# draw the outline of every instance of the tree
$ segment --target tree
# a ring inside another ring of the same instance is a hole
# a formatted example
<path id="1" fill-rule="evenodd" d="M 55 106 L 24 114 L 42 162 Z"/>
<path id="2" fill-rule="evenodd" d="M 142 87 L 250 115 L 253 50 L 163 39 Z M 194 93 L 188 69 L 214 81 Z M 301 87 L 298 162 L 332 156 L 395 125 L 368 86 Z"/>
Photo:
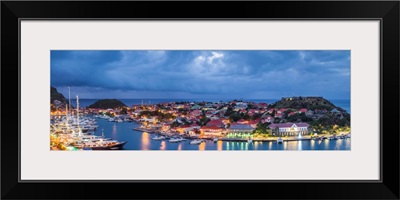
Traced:
<path id="1" fill-rule="evenodd" d="M 257 113 L 253 114 L 254 115 L 250 118 L 253 120 L 255 120 L 261 117 L 263 115 L 260 113 Z"/>
<path id="2" fill-rule="evenodd" d="M 260 123 L 262 122 L 258 123 L 256 129 L 255 128 L 254 133 L 263 134 L 270 134 L 271 132 L 270 128 L 269 127 L 270 123 L 266 122 L 267 123 Z"/>
<path id="3" fill-rule="evenodd" d="M 179 126 L 179 123 L 176 121 L 175 121 L 169 126 L 172 128 Z"/>
<path id="4" fill-rule="evenodd" d="M 231 106 L 229 106 L 226 111 L 224 115 L 225 116 L 229 116 L 233 114 L 233 110 Z"/>
<path id="5" fill-rule="evenodd" d="M 123 107 L 120 112 L 120 114 L 127 114 L 127 108 L 125 107 Z"/>

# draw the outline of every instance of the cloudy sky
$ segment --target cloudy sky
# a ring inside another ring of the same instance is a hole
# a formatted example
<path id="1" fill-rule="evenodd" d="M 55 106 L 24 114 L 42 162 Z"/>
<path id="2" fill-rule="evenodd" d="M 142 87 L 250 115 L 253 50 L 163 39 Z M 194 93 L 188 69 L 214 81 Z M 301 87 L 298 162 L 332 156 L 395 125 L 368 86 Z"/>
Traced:
<path id="1" fill-rule="evenodd" d="M 248 99 L 277 99 L 288 96 L 320 96 L 330 99 L 350 99 L 350 51 L 310 51 L 232 50 L 200 50 L 188 51 L 184 50 L 150 51 L 133 50 L 124 51 L 84 50 L 80 51 L 72 50 L 52 50 L 51 55 L 51 84 L 68 98 L 68 85 L 71 89 L 71 97 L 77 95 L 81 98 L 132 98 L 136 99 L 153 98 L 180 98 L 231 99 L 235 98 Z"/>

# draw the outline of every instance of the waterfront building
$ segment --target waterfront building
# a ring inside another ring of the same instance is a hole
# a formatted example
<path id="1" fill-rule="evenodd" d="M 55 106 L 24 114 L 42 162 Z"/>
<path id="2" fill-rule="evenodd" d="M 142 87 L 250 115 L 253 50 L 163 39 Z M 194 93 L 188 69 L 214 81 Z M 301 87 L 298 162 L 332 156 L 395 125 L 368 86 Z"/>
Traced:
<path id="1" fill-rule="evenodd" d="M 236 123 L 232 123 L 230 127 L 228 128 L 227 133 L 249 133 L 254 132 L 252 131 L 256 129 L 255 128 L 248 124 L 242 124 Z"/>
<path id="2" fill-rule="evenodd" d="M 249 123 L 250 126 L 255 129 L 257 127 L 258 123 L 262 122 L 261 121 L 261 118 L 259 118 L 255 120 L 250 120 Z"/>
<path id="3" fill-rule="evenodd" d="M 218 136 L 222 135 L 224 129 L 220 127 L 214 126 L 202 126 L 200 129 L 201 133 L 203 133 L 204 135 L 211 136 L 209 135 L 214 136 Z"/>
<path id="4" fill-rule="evenodd" d="M 161 128 L 162 131 L 169 131 L 172 123 L 164 123 Z"/>
<path id="5" fill-rule="evenodd" d="M 195 128 L 194 126 L 188 125 L 184 125 L 176 128 L 177 132 L 181 133 L 179 134 L 187 133 Z"/>
<path id="6" fill-rule="evenodd" d="M 285 123 L 283 124 L 270 124 L 269 127 L 272 131 L 272 134 L 275 135 L 290 136 L 303 135 L 307 135 L 309 131 L 308 132 L 308 127 L 309 129 L 310 125 L 306 123 Z"/>

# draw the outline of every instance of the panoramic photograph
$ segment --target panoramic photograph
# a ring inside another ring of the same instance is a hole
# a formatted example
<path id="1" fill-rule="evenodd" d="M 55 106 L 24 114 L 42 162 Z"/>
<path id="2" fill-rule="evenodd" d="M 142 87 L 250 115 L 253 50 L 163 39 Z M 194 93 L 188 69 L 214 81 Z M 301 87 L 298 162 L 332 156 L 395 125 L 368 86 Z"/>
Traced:
<path id="1" fill-rule="evenodd" d="M 350 72 L 351 50 L 345 50 L 51 50 L 50 63 L 50 150 L 63 151 L 118 150 L 185 151 L 311 151 L 351 151 L 350 101 Z"/>

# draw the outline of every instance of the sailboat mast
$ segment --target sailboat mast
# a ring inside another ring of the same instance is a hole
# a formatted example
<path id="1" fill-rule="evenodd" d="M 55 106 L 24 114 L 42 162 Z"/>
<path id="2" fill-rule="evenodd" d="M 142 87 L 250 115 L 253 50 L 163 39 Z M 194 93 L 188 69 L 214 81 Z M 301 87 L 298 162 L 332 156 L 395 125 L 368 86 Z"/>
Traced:
<path id="1" fill-rule="evenodd" d="M 79 121 L 79 98 L 77 94 L 76 98 L 77 100 L 77 120 L 78 130 L 80 130 Z"/>
<path id="2" fill-rule="evenodd" d="M 67 125 L 69 120 L 68 113 L 68 103 L 66 106 L 66 119 Z"/>
<path id="3" fill-rule="evenodd" d="M 71 105 L 70 96 L 70 87 L 68 87 L 69 93 L 68 98 L 69 96 L 69 103 L 67 104 Z"/>

